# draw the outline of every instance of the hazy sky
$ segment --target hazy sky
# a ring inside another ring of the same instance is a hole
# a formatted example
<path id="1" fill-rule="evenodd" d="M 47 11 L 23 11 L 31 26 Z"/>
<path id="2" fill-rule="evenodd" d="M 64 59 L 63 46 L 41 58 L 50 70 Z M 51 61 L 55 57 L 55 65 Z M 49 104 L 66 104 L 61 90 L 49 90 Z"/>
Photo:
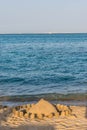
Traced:
<path id="1" fill-rule="evenodd" d="M 0 0 L 0 33 L 30 33 L 55 32 L 61 33 L 62 32 L 87 32 L 87 0 Z"/>

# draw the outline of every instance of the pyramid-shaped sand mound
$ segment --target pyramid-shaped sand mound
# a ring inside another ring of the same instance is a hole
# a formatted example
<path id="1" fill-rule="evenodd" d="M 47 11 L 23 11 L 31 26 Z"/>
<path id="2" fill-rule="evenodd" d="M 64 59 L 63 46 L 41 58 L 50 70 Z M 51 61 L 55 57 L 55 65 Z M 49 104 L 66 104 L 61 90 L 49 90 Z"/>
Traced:
<path id="1" fill-rule="evenodd" d="M 43 99 L 41 99 L 38 103 L 33 106 L 29 111 L 29 113 L 36 114 L 34 113 L 39 114 L 44 114 L 46 116 L 52 113 L 57 113 L 57 111 L 55 107 L 50 103 L 47 101 Z"/>

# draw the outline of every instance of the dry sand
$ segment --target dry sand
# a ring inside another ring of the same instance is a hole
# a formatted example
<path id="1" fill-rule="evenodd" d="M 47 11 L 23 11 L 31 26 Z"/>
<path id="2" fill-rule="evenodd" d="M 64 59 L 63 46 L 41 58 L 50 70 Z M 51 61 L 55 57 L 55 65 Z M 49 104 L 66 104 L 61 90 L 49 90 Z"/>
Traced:
<path id="1" fill-rule="evenodd" d="M 14 108 L 4 108 L 0 109 L 0 130 L 80 130 L 87 130 L 87 107 L 81 106 L 70 106 L 71 113 L 67 115 L 66 114 L 62 114 L 65 110 L 65 109 L 69 110 L 67 106 L 59 105 L 55 105 L 58 106 L 58 110 L 55 106 L 44 100 L 40 100 L 37 104 L 33 105 L 29 108 L 25 106 L 20 106 L 22 107 L 21 110 L 25 109 L 25 107 L 26 107 L 27 110 L 33 114 L 34 114 L 34 111 L 37 115 L 43 113 L 45 115 L 43 119 L 38 118 L 32 119 L 34 118 L 25 118 L 24 116 L 18 117 L 20 116 L 15 116 L 12 111 L 13 111 Z M 49 118 L 50 113 L 57 113 L 58 111 L 59 115 L 57 116 L 53 116 Z M 60 113 L 59 111 L 61 111 L 61 114 Z M 48 116 L 47 114 L 48 112 Z M 28 106 L 29 107 L 29 104 Z M 20 109 L 19 110 L 20 112 Z"/>

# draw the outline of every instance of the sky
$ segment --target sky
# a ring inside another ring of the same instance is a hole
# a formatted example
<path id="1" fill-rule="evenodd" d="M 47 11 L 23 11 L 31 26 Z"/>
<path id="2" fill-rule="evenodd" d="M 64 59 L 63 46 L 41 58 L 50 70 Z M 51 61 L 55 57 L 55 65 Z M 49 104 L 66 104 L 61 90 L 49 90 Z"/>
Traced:
<path id="1" fill-rule="evenodd" d="M 57 33 L 66 33 L 87 32 L 87 0 L 0 0 L 0 33 L 46 33 L 50 32 Z"/>

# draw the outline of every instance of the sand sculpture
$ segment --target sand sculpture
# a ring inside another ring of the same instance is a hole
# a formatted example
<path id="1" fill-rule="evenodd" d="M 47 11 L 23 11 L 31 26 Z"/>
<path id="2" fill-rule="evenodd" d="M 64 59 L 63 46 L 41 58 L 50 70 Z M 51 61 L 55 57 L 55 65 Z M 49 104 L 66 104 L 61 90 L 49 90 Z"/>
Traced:
<path id="1" fill-rule="evenodd" d="M 71 108 L 65 105 L 55 104 L 57 105 L 52 104 L 49 102 L 43 99 L 41 99 L 38 103 L 34 104 L 29 104 L 15 107 L 12 111 L 14 112 L 12 113 L 14 117 L 19 117 L 23 118 L 22 117 L 24 118 L 37 119 L 35 118 L 40 119 L 44 119 L 45 117 L 50 118 L 54 118 L 52 117 L 58 118 L 60 116 L 67 116 L 72 115 L 72 110 L 70 109 Z"/>

